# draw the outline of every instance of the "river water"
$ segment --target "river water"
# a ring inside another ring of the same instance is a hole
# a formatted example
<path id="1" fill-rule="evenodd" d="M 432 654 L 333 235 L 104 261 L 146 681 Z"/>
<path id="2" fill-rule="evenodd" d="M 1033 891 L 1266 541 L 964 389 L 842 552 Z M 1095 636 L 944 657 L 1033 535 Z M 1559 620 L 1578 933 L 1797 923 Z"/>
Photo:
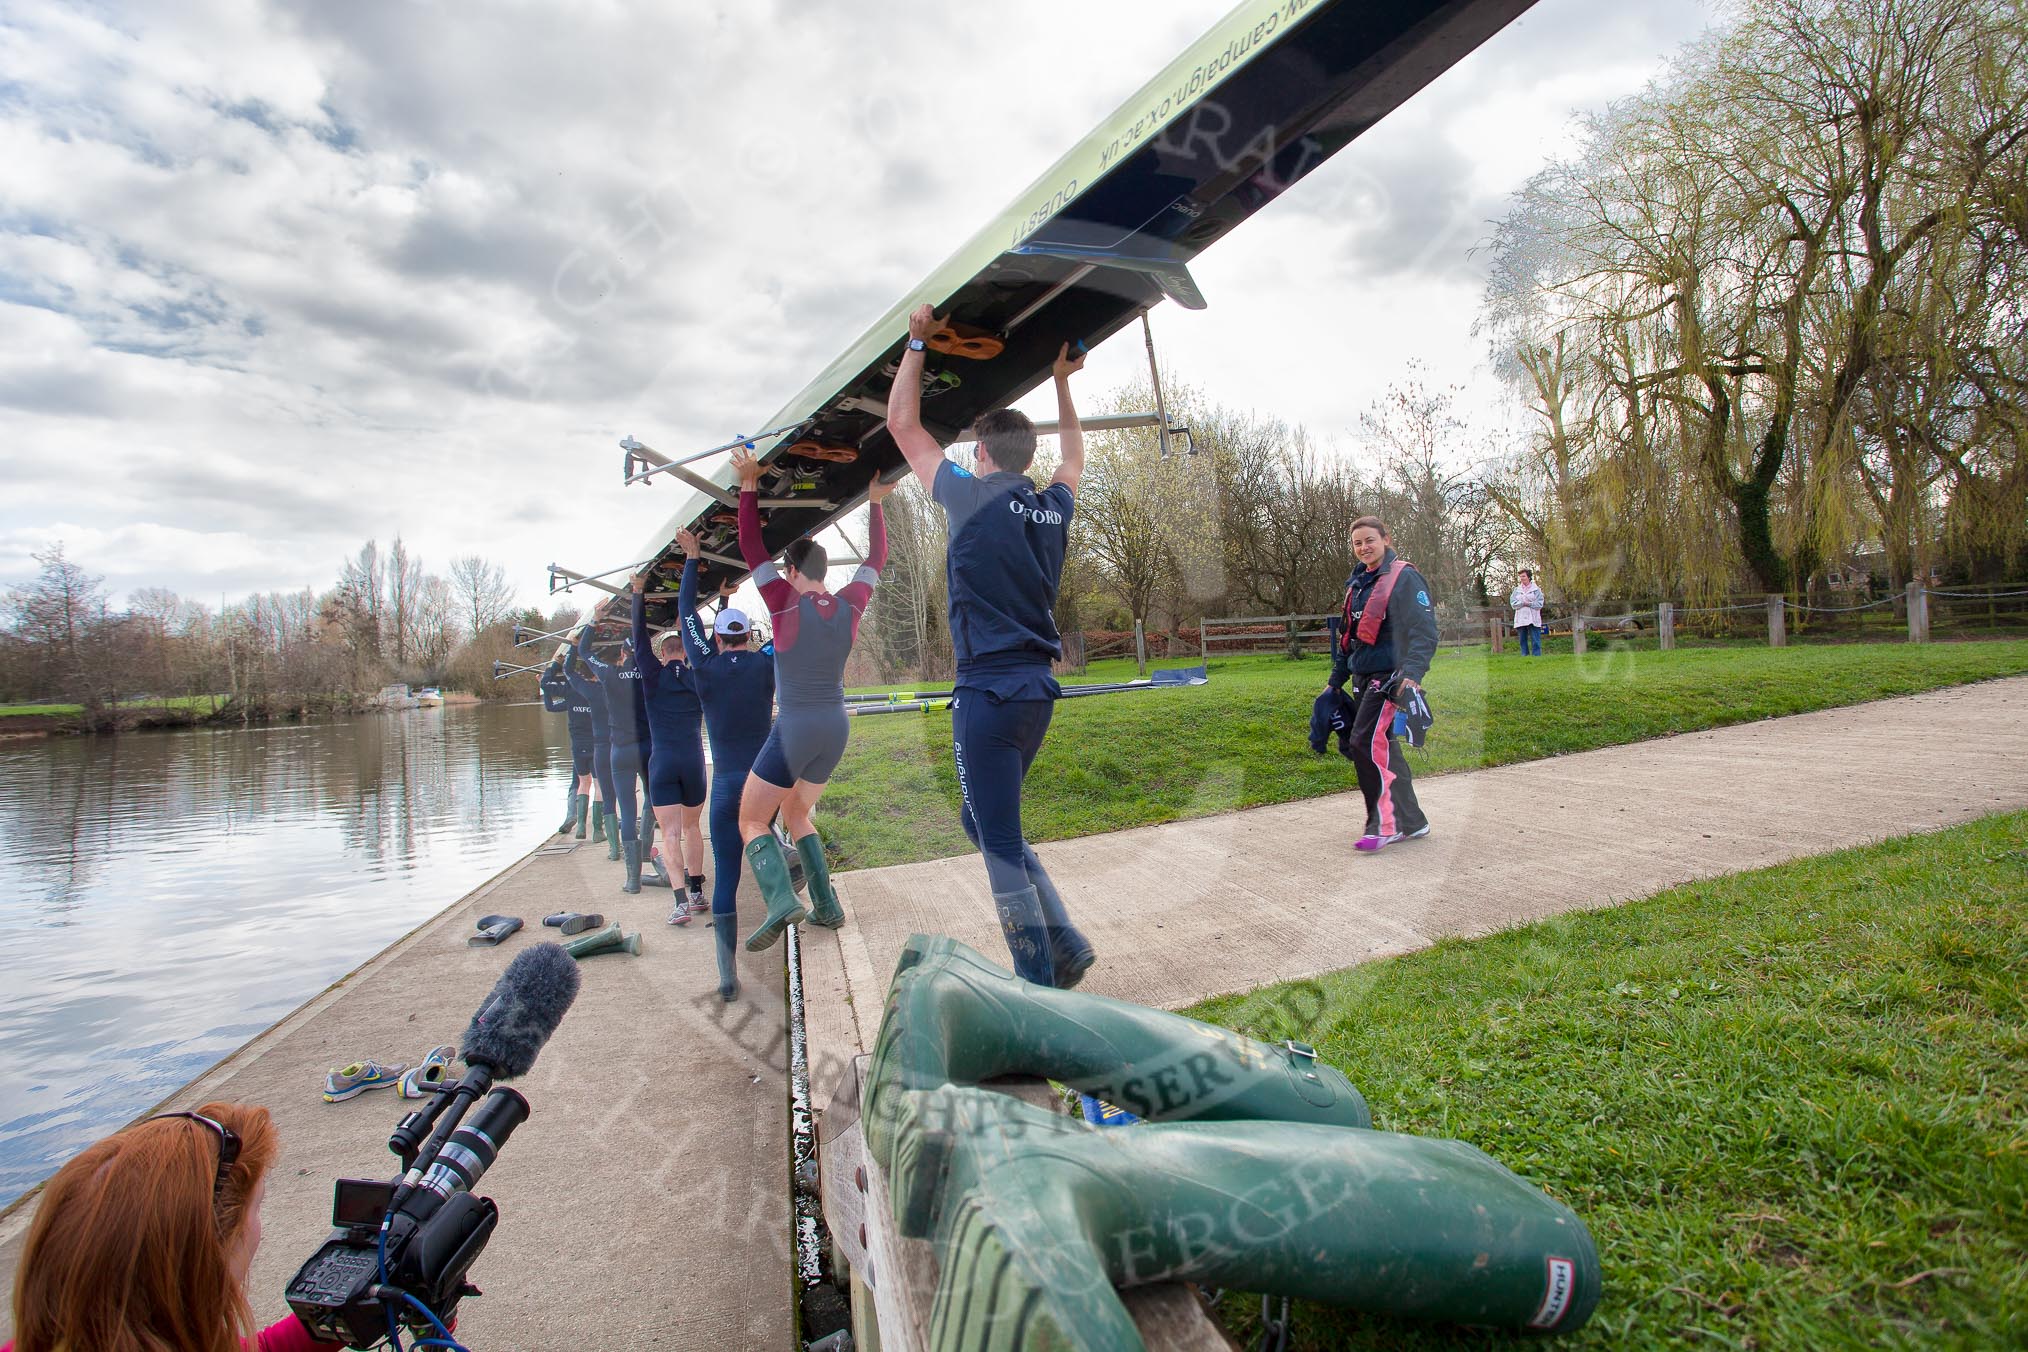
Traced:
<path id="1" fill-rule="evenodd" d="M 569 755 L 565 722 L 533 705 L 452 705 L 303 725 L 0 741 L 0 1206 L 39 1182 L 85 1145 L 130 1120 L 539 843 L 563 818 Z M 305 1094 L 321 1091 L 321 1068 L 306 1068 Z"/>

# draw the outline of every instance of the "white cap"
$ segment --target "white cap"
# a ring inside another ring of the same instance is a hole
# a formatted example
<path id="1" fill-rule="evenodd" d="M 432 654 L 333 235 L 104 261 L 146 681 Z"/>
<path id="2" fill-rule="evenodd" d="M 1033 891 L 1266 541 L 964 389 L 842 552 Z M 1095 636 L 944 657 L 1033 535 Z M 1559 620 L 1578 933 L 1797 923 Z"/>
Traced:
<path id="1" fill-rule="evenodd" d="M 745 636 L 749 631 L 751 626 L 744 612 L 736 608 L 728 607 L 717 615 L 713 626 L 715 634 L 725 636 Z"/>

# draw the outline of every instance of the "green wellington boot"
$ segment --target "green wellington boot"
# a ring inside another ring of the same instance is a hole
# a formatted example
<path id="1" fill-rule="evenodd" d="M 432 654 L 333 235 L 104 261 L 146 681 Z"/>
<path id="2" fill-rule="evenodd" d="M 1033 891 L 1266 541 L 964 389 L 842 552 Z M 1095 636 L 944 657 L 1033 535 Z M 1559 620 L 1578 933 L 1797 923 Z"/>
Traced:
<path id="1" fill-rule="evenodd" d="M 1052 967 L 1052 984 L 1061 989 L 1070 989 L 1078 985 L 1095 962 L 1095 953 L 1088 939 L 1071 923 L 1060 895 L 1032 849 L 1025 848 L 1026 872 L 1036 889 L 1041 906 Z"/>
<path id="2" fill-rule="evenodd" d="M 942 1273 L 928 1325 L 931 1349 L 1077 1349 L 1081 1352 L 1144 1352 L 1144 1344 L 1114 1287 L 1165 1281 L 1282 1295 L 1379 1314 L 1540 1333 L 1567 1332 L 1584 1324 L 1600 1297 L 1601 1273 L 1592 1238 L 1574 1213 L 1478 1150 L 1459 1142 L 1287 1122 L 1142 1124 L 1122 1131 L 1096 1128 L 992 1091 L 948 1086 L 904 1096 L 889 1184 L 892 1211 L 904 1234 L 932 1239 Z"/>
<path id="3" fill-rule="evenodd" d="M 604 803 L 588 799 L 588 808 L 591 821 L 591 841 L 596 843 L 605 840 L 605 822 Z"/>
<path id="4" fill-rule="evenodd" d="M 637 832 L 640 844 L 640 855 L 645 864 L 652 856 L 657 823 L 644 792 Z"/>
<path id="5" fill-rule="evenodd" d="M 810 904 L 810 922 L 827 928 L 837 928 L 844 922 L 845 914 L 831 885 L 823 843 L 815 831 L 795 841 L 796 851 L 802 865 Z"/>
<path id="6" fill-rule="evenodd" d="M 580 801 L 583 796 L 574 792 L 569 795 L 569 803 L 566 816 L 562 825 L 556 830 L 559 835 L 569 834 L 577 823 L 580 817 Z"/>
<path id="7" fill-rule="evenodd" d="M 638 894 L 641 889 L 641 845 L 636 839 L 628 839 L 622 842 L 624 854 L 625 879 L 620 890 L 629 894 Z"/>
<path id="8" fill-rule="evenodd" d="M 608 844 L 608 860 L 619 861 L 622 857 L 620 848 L 621 834 L 620 822 L 617 810 L 610 808 L 604 808 L 603 813 L 606 843 Z"/>
<path id="9" fill-rule="evenodd" d="M 867 1074 L 866 1133 L 870 1151 L 886 1166 L 892 1159 L 898 1095 L 950 1083 L 975 1084 L 1001 1076 L 1024 1075 L 1052 1079 L 1150 1120 L 1277 1120 L 1366 1129 L 1372 1122 L 1365 1101 L 1345 1076 L 1301 1043 L 1268 1044 L 1182 1016 L 1092 994 L 1063 991 L 1022 981 L 953 938 L 916 934 L 904 946 L 889 993 Z"/>
<path id="10" fill-rule="evenodd" d="M 591 801 L 588 794 L 579 794 L 577 798 L 577 810 L 575 824 L 574 837 L 579 840 L 587 839 L 587 822 Z"/>
<path id="11" fill-rule="evenodd" d="M 759 951 L 770 947 L 788 925 L 800 922 L 807 914 L 790 886 L 788 862 L 779 842 L 772 832 L 765 832 L 747 845 L 745 853 L 749 868 L 760 889 L 767 908 L 765 919 L 745 941 L 746 950 Z"/>
<path id="12" fill-rule="evenodd" d="M 713 929 L 719 981 L 718 992 L 723 1002 L 729 1003 L 737 999 L 739 991 L 736 967 L 736 913 L 729 911 L 721 914 L 714 914 Z"/>
<path id="13" fill-rule="evenodd" d="M 623 952 L 637 957 L 643 951 L 641 934 L 623 935 L 619 924 L 615 923 L 598 930 L 578 935 L 565 941 L 562 946 L 575 960 L 602 954 Z"/>

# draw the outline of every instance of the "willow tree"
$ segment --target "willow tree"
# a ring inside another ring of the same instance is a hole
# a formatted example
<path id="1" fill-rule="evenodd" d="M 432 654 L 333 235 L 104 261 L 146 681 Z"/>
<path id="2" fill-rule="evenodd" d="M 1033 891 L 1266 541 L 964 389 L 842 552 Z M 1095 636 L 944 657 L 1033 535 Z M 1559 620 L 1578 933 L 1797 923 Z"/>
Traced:
<path id="1" fill-rule="evenodd" d="M 1586 406 L 1592 435 L 1579 479 L 1598 491 L 1588 503 L 1568 485 L 1561 504 L 1607 519 L 1630 514 L 1629 488 L 1653 483 L 1645 466 L 1667 466 L 1678 519 L 1723 521 L 1731 566 L 1768 590 L 1784 590 L 1853 538 L 1865 455 L 1854 429 L 1879 368 L 1906 361 L 1922 337 L 1899 302 L 1964 232 L 1978 202 L 2019 196 L 2023 30 L 2020 5 L 2003 0 L 1745 0 L 1733 26 L 1687 49 L 1664 80 L 1584 127 L 1581 153 L 1538 174 L 1497 232 L 1487 320 L 1500 350 L 1562 353 L 1575 379 L 1562 400 Z"/>

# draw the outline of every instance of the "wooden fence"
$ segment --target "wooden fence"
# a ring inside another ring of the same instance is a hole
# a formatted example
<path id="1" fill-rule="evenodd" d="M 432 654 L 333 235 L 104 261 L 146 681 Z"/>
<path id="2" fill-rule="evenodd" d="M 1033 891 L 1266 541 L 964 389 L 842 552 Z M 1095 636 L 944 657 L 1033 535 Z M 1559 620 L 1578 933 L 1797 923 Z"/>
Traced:
<path id="1" fill-rule="evenodd" d="M 1582 654 L 1598 642 L 1633 642 L 1673 650 L 1682 640 L 1716 642 L 1762 639 L 1771 646 L 1787 646 L 1792 640 L 1926 642 L 1941 638 L 2028 633 L 2028 582 L 1981 587 L 1931 588 L 1912 583 L 1902 591 L 1869 599 L 1815 605 L 1798 596 L 1771 594 L 1729 598 L 1696 606 L 1666 601 L 1585 609 L 1557 603 L 1545 608 L 1545 635 L 1570 639 L 1573 651 Z M 1333 613 L 1246 617 L 1206 618 L 1201 624 L 1199 650 L 1202 657 L 1259 653 L 1328 653 Z M 1461 615 L 1440 616 L 1440 643 L 1446 646 L 1484 643 L 1500 654 L 1512 637 L 1511 611 L 1501 608 L 1470 608 Z M 1117 655 L 1133 652 L 1128 640 Z"/>

